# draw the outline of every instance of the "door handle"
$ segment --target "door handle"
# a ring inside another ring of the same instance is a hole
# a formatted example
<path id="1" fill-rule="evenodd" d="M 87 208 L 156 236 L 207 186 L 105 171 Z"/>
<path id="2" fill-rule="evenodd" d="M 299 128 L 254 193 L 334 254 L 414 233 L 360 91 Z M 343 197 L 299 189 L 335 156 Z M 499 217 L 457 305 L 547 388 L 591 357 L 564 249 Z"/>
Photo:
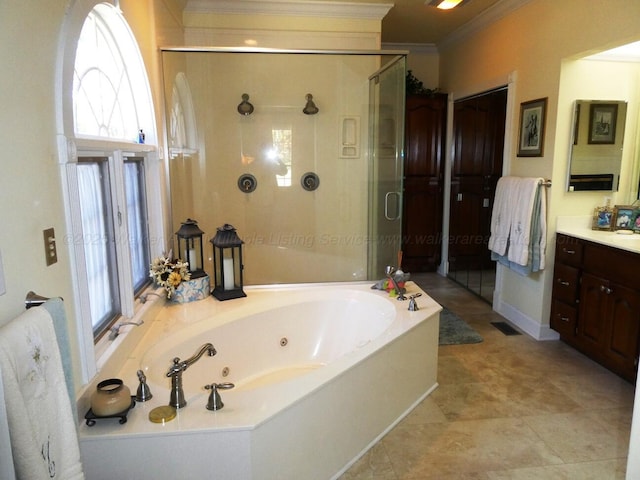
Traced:
<path id="1" fill-rule="evenodd" d="M 394 221 L 399 219 L 400 217 L 399 200 L 400 196 L 399 192 L 388 192 L 385 194 L 384 211 L 384 215 L 387 220 Z M 392 217 L 389 213 L 389 200 L 391 196 L 395 196 L 398 201 L 396 203 L 396 214 Z"/>

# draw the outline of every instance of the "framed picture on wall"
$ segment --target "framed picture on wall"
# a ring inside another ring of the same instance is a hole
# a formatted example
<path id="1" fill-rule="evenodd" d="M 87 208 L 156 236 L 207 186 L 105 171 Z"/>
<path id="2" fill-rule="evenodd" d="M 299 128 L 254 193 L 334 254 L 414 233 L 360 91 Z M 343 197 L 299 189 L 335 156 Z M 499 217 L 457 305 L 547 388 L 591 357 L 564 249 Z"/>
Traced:
<path id="1" fill-rule="evenodd" d="M 544 140 L 547 97 L 522 103 L 521 104 L 519 138 L 519 143 L 517 156 L 522 157 L 539 157 L 543 156 L 543 152 Z"/>
<path id="2" fill-rule="evenodd" d="M 590 106 L 588 144 L 615 144 L 615 135 L 618 105 L 614 103 L 609 104 L 603 103 L 592 103 Z"/>

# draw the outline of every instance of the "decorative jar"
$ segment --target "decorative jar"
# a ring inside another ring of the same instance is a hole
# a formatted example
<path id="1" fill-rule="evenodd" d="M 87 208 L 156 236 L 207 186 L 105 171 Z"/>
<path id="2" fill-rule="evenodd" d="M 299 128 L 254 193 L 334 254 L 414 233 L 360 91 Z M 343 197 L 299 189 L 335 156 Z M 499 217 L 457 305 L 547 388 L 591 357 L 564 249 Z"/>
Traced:
<path id="1" fill-rule="evenodd" d="M 131 406 L 132 400 L 130 390 L 126 385 L 124 385 L 122 380 L 114 378 L 105 380 L 98 383 L 97 387 L 91 398 L 91 409 L 94 415 L 99 416 L 110 416 L 118 414 L 126 410 Z"/>

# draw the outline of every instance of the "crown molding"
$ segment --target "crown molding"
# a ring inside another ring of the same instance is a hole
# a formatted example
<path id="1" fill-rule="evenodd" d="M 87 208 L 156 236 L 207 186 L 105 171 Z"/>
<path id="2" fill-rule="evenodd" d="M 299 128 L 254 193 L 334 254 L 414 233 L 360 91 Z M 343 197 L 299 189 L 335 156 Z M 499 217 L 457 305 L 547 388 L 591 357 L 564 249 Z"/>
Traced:
<path id="1" fill-rule="evenodd" d="M 516 10 L 520 8 L 532 0 L 501 0 L 477 16 L 454 31 L 437 44 L 438 49 L 441 51 L 461 41 L 471 35 L 486 28 L 490 25 L 505 17 Z"/>
<path id="2" fill-rule="evenodd" d="M 394 5 L 390 3 L 375 3 L 341 2 L 317 0 L 311 1 L 285 0 L 188 0 L 184 13 L 208 13 L 253 15 L 257 14 L 336 18 L 350 18 L 374 20 L 381 20 Z"/>
<path id="3" fill-rule="evenodd" d="M 432 43 L 405 43 L 383 42 L 381 47 L 385 50 L 406 50 L 410 53 L 419 54 L 438 54 L 438 50 L 436 45 Z"/>

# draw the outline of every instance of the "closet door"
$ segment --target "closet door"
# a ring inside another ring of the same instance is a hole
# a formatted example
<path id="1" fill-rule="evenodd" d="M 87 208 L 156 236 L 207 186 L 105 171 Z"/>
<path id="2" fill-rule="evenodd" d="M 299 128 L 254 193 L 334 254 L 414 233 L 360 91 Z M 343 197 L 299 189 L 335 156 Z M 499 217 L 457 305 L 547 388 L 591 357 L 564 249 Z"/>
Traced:
<path id="1" fill-rule="evenodd" d="M 443 194 L 443 151 L 445 139 L 447 94 L 408 96 L 406 101 L 403 224 L 403 270 L 413 272 L 435 271 L 440 263 L 441 257 Z"/>
<path id="2" fill-rule="evenodd" d="M 487 245 L 490 232 L 490 221 L 497 182 L 502 172 L 507 89 L 503 89 L 458 101 L 454 104 L 453 132 L 453 153 L 450 210 L 449 265 L 449 276 L 490 301 L 492 295 L 495 266 L 491 260 Z"/>

